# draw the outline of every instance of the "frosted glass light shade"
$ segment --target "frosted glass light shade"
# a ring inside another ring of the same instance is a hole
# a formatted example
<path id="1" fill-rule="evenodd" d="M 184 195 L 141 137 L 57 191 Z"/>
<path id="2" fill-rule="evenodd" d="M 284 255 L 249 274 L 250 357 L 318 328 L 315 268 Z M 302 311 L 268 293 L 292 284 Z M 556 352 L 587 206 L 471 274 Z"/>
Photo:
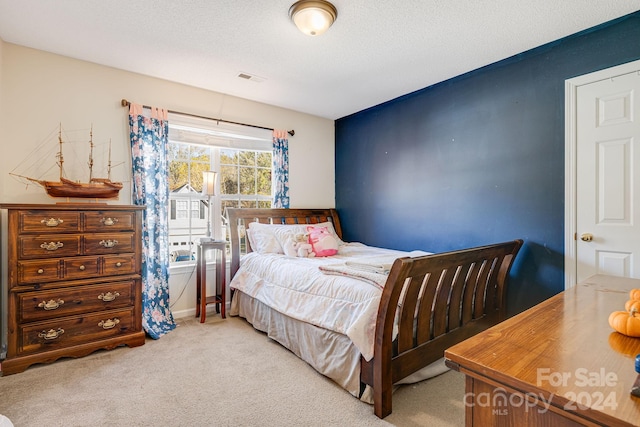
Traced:
<path id="1" fill-rule="evenodd" d="M 215 196 L 215 188 L 217 173 L 213 171 L 203 171 L 203 176 L 202 195 L 209 196 Z"/>
<path id="2" fill-rule="evenodd" d="M 291 18 L 300 31 L 307 35 L 314 36 L 323 34 L 334 22 L 337 17 L 337 9 L 330 3 L 323 0 L 300 0 L 291 6 L 289 13 Z"/>

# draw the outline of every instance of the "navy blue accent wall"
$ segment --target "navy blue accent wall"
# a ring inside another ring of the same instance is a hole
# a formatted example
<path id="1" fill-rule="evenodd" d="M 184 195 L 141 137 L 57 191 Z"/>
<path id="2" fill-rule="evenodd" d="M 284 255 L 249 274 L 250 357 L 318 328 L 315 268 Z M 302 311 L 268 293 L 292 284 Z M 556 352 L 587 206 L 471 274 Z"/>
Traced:
<path id="1" fill-rule="evenodd" d="M 336 121 L 336 203 L 346 240 L 405 250 L 421 249 L 439 252 L 521 238 L 526 241 L 512 270 L 508 301 L 510 313 L 518 312 L 564 290 L 564 152 L 565 148 L 564 89 L 566 79 L 635 60 L 640 59 L 640 11 L 619 19 L 343 118 Z"/>

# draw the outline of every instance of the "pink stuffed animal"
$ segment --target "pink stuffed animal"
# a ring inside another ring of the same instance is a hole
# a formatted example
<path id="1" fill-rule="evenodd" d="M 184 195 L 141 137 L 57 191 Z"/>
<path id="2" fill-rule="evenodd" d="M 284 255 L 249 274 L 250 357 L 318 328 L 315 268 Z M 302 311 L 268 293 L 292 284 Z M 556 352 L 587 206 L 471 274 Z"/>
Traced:
<path id="1" fill-rule="evenodd" d="M 312 246 L 312 249 L 316 256 L 321 257 L 333 256 L 338 253 L 338 243 L 335 237 L 329 232 L 327 227 L 321 227 L 307 226 L 307 231 L 309 235 L 309 242 Z"/>

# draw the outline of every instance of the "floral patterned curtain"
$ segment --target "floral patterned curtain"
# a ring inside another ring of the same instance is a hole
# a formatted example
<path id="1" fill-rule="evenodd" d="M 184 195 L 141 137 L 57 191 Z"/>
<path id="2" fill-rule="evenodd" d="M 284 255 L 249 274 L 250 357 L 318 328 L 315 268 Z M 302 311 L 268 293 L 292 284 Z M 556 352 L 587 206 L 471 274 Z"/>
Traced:
<path id="1" fill-rule="evenodd" d="M 142 105 L 130 104 L 129 118 L 133 176 L 132 185 L 132 197 L 134 205 L 144 205 L 142 231 L 142 273 L 143 295 L 142 301 L 143 317 L 143 327 L 150 338 L 157 339 L 176 327 L 169 305 L 169 288 L 168 284 L 169 274 L 168 207 L 169 201 L 167 156 L 168 130 L 167 111 L 151 108 L 151 118 L 144 116 Z"/>
<path id="2" fill-rule="evenodd" d="M 288 146 L 287 132 L 282 130 L 273 130 L 273 168 L 272 191 L 273 195 L 272 208 L 289 208 L 289 169 Z"/>

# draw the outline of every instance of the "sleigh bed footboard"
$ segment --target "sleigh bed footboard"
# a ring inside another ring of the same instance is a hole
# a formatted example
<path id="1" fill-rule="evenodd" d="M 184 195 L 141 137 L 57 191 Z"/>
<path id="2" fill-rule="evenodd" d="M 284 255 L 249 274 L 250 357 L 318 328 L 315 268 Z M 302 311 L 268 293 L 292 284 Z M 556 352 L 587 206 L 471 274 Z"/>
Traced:
<path id="1" fill-rule="evenodd" d="M 522 239 L 508 242 L 415 258 L 400 258 L 394 262 L 382 295 L 377 317 L 374 356 L 371 361 L 362 360 L 362 381 L 373 387 L 375 414 L 382 419 L 392 412 L 392 385 L 442 357 L 445 349 L 505 320 L 506 284 L 514 260 L 523 243 Z"/>

